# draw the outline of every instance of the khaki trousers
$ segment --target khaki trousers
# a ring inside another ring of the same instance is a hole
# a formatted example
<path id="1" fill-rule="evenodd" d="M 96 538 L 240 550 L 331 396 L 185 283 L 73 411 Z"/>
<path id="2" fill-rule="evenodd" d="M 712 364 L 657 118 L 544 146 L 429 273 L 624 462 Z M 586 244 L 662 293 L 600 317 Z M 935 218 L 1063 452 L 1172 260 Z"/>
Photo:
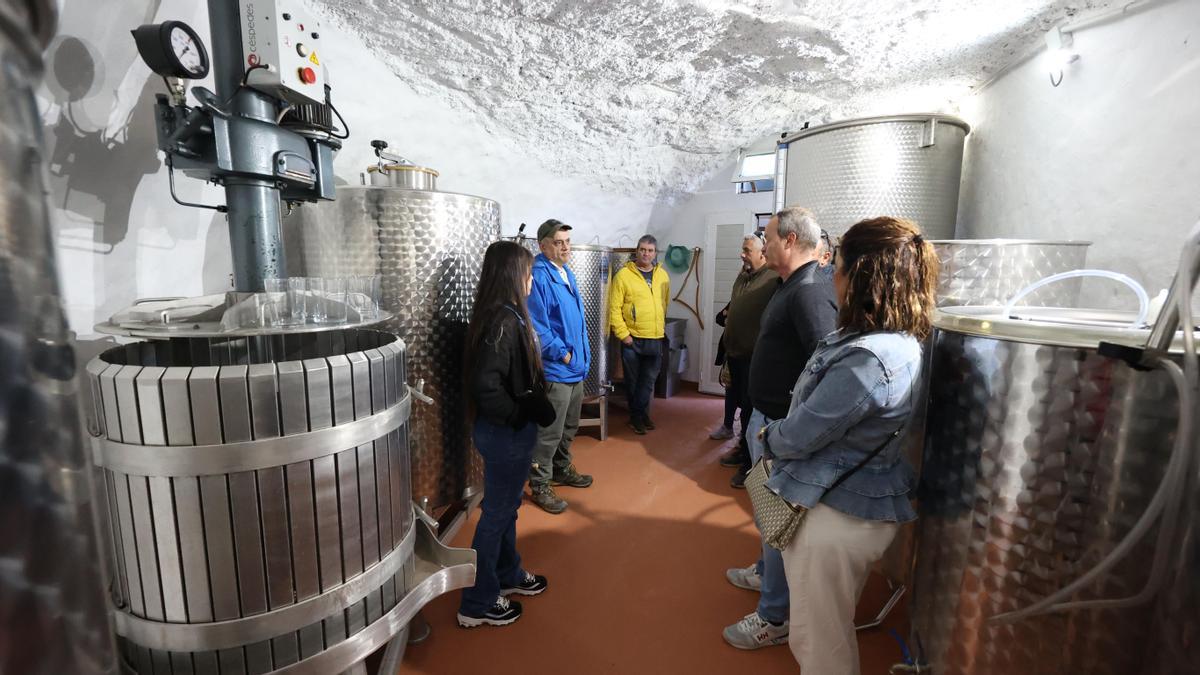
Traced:
<path id="1" fill-rule="evenodd" d="M 819 504 L 808 513 L 804 523 L 787 549 L 782 552 L 786 577 L 790 591 L 790 628 L 789 645 L 804 675 L 859 675 L 860 667 L 854 619 L 856 605 L 874 562 L 882 556 L 900 528 L 896 523 L 865 520 L 847 515 L 823 504 Z"/>
<path id="2" fill-rule="evenodd" d="M 531 487 L 537 485 L 548 485 L 554 474 L 564 473 L 572 463 L 571 446 L 579 428 L 583 390 L 583 381 L 571 384 L 547 382 L 546 394 L 556 413 L 555 420 L 549 427 L 538 427 L 537 439 L 533 454 L 529 480 Z"/>

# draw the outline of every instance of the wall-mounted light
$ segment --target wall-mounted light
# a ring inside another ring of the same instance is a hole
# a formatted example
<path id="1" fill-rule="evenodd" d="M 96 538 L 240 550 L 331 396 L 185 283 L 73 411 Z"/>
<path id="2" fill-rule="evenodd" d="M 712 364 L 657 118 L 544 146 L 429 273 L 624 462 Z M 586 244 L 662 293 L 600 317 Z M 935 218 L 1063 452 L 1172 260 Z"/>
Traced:
<path id="1" fill-rule="evenodd" d="M 1056 26 L 1047 33 L 1045 37 L 1047 52 L 1047 63 L 1051 84 L 1055 87 L 1059 86 L 1064 78 L 1064 74 L 1069 65 L 1079 59 L 1079 55 L 1072 50 L 1073 33 L 1062 31 L 1061 26 Z"/>

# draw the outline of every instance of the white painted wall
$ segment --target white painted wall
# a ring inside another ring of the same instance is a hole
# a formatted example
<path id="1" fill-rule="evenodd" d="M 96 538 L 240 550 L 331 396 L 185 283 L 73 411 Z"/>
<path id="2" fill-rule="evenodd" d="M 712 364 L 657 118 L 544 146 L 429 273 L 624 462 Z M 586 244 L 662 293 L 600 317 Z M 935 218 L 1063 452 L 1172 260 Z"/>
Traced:
<path id="1" fill-rule="evenodd" d="M 735 194 L 733 185 L 730 181 L 735 165 L 731 162 L 713 175 L 700 190 L 673 203 L 660 202 L 650 216 L 649 232 L 658 238 L 661 250 L 672 244 L 689 247 L 704 247 L 707 225 L 743 222 L 746 233 L 753 230 L 754 214 L 773 211 L 775 193 Z M 689 364 L 681 379 L 694 382 L 699 381 L 699 365 L 703 355 L 701 330 L 694 316 L 685 307 L 673 302 L 668 311 L 668 316 L 688 319 L 686 342 L 689 349 Z M 705 288 L 713 282 L 713 271 L 700 267 L 700 283 L 705 285 L 700 291 L 701 305 L 705 296 Z M 672 296 L 676 295 L 685 275 L 671 273 Z M 684 298 L 692 305 L 695 296 L 693 279 L 686 288 Z M 707 314 L 703 319 L 707 325 L 714 318 Z"/>
<path id="2" fill-rule="evenodd" d="M 141 24 L 172 19 L 187 21 L 208 41 L 207 3 L 184 0 L 126 0 L 101 6 L 89 0 L 60 0 L 60 33 L 48 51 L 47 82 L 39 94 L 49 154 L 51 197 L 59 240 L 59 264 L 70 327 L 84 337 L 93 333 L 92 326 L 138 298 L 222 292 L 230 287 L 231 266 L 225 217 L 213 212 L 177 206 L 169 196 L 166 170 L 157 151 L 152 119 L 154 95 L 165 89 L 137 56 L 129 30 Z M 370 139 L 385 138 L 399 154 L 441 171 L 440 189 L 489 197 L 501 203 L 503 232 L 514 233 L 522 221 L 534 226 L 552 216 L 576 226 L 575 241 L 609 243 L 643 233 L 654 200 L 604 192 L 582 178 L 563 178 L 531 159 L 525 149 L 494 134 L 477 116 L 436 95 L 420 94 L 389 71 L 366 46 L 328 24 L 322 31 L 335 102 L 354 134 L 334 163 L 339 180 L 357 185 L 359 173 L 374 159 Z M 214 204 L 223 202 L 223 190 L 179 175 L 176 189 L 184 200 Z M 213 89 L 211 80 L 199 83 Z"/>
<path id="3" fill-rule="evenodd" d="M 1146 285 L 1151 294 L 1169 284 L 1178 260 L 1180 241 L 1200 214 L 1200 1 L 1167 0 L 1113 21 L 1075 31 L 1073 49 L 1081 58 L 1067 69 L 1060 87 L 1051 86 L 1044 51 L 1018 66 L 963 103 L 963 114 L 972 124 L 960 201 L 958 235 L 968 237 L 1021 237 L 1092 240 L 1088 266 L 1124 272 Z M 1083 301 L 1094 306 L 1132 307 L 1132 295 L 1110 282 L 1086 282 Z"/>

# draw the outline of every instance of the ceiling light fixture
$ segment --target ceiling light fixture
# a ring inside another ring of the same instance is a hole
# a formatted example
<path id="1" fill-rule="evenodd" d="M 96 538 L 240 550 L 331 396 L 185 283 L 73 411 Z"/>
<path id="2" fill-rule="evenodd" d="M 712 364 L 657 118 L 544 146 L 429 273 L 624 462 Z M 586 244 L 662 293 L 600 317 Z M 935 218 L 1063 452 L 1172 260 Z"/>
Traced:
<path id="1" fill-rule="evenodd" d="M 1047 33 L 1045 39 L 1047 50 L 1047 62 L 1049 70 L 1049 75 L 1052 86 L 1057 87 L 1062 83 L 1065 71 L 1069 65 L 1079 59 L 1079 55 L 1072 50 L 1073 34 L 1069 32 L 1064 32 L 1061 26 L 1056 26 Z"/>

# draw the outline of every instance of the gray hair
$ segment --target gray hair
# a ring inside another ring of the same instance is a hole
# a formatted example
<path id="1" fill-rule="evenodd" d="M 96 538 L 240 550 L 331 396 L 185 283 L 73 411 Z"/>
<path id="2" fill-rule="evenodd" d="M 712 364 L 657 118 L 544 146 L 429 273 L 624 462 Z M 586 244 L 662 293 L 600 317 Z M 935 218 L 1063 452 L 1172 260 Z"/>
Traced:
<path id="1" fill-rule="evenodd" d="M 821 243 L 821 229 L 812 212 L 805 208 L 797 206 L 789 206 L 776 213 L 778 224 L 778 235 L 783 238 L 790 234 L 796 234 L 798 244 L 802 247 L 808 249 L 816 249 Z"/>
<path id="2" fill-rule="evenodd" d="M 743 245 L 747 242 L 753 242 L 752 248 L 755 250 L 762 250 L 764 246 L 763 239 L 756 233 L 754 234 L 748 234 L 743 237 Z"/>
<path id="3" fill-rule="evenodd" d="M 643 244 L 649 244 L 654 246 L 657 251 L 658 247 L 658 243 L 656 238 L 649 234 L 645 234 L 636 242 L 639 247 Z"/>

